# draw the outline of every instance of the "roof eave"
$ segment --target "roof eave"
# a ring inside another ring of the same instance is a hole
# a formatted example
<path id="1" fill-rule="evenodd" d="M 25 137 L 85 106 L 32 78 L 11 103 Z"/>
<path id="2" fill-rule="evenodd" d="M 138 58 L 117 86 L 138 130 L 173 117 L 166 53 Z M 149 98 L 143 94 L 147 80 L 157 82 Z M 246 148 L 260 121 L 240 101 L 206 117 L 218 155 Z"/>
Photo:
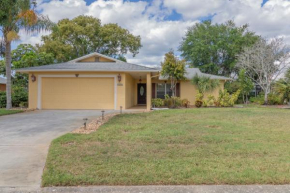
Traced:
<path id="1" fill-rule="evenodd" d="M 22 73 L 37 72 L 159 72 L 159 70 L 95 70 L 79 69 L 41 69 L 34 69 L 36 70 L 30 69 L 19 69 L 14 71 Z"/>

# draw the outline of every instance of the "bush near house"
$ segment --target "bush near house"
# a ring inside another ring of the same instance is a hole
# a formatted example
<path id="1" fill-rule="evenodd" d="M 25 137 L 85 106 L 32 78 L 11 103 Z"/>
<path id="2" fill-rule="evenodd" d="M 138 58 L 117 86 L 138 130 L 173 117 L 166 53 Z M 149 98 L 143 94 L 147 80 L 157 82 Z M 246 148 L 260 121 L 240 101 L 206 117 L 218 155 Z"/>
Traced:
<path id="1" fill-rule="evenodd" d="M 28 105 L 28 93 L 26 89 L 22 87 L 18 86 L 14 87 L 13 86 L 12 95 L 12 103 L 13 107 L 27 107 Z M 6 106 L 6 92 L 4 91 L 0 92 L 0 108 L 5 108 Z"/>

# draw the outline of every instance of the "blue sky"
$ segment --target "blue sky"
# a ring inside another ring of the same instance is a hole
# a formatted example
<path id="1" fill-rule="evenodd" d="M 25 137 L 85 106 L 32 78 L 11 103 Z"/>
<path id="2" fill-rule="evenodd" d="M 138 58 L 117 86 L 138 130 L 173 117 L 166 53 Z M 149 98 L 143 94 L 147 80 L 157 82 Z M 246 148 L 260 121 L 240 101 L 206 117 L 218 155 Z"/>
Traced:
<path id="1" fill-rule="evenodd" d="M 275 37 L 284 37 L 286 41 L 290 43 L 290 24 L 286 18 L 290 18 L 290 0 L 177 0 L 100 0 L 37 0 L 38 4 L 38 10 L 55 22 L 65 18 L 71 19 L 79 15 L 90 15 L 100 19 L 103 24 L 108 23 L 116 23 L 125 28 L 135 35 L 140 35 L 143 47 L 141 48 L 140 52 L 136 57 L 132 57 L 130 54 L 126 55 L 129 62 L 147 65 L 159 65 L 162 60 L 165 53 L 171 48 L 177 51 L 183 36 L 188 28 L 204 20 L 210 19 L 215 23 L 222 23 L 233 19 L 237 25 L 250 24 L 250 30 L 254 31 L 258 34 L 268 38 Z M 23 31 L 20 31 L 21 40 L 13 44 L 13 48 L 20 43 L 29 43 L 33 44 L 40 43 L 41 36 L 50 32 L 43 32 L 39 34 L 27 34 Z"/>

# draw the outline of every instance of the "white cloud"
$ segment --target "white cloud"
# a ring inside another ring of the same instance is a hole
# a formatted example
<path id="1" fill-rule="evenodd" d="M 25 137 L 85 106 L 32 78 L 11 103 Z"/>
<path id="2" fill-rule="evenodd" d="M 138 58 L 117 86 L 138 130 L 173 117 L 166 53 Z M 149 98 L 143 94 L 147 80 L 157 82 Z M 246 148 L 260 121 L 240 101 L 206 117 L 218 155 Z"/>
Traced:
<path id="1" fill-rule="evenodd" d="M 127 56 L 129 62 L 147 65 L 159 65 L 164 55 L 170 48 L 177 49 L 187 28 L 197 22 L 199 18 L 204 18 L 209 16 L 213 16 L 212 20 L 217 23 L 221 23 L 231 19 L 235 21 L 237 25 L 250 24 L 250 29 L 261 35 L 268 37 L 283 36 L 290 44 L 290 28 L 288 18 L 290 18 L 290 1 L 286 0 L 270 0 L 261 8 L 262 0 L 177 0 L 155 0 L 150 3 L 143 1 L 134 2 L 119 0 L 97 0 L 89 5 L 86 4 L 85 0 L 56 0 L 48 1 L 38 0 L 38 8 L 44 14 L 49 16 L 51 20 L 56 22 L 61 19 L 66 18 L 71 19 L 79 15 L 91 15 L 100 19 L 103 24 L 108 23 L 117 23 L 128 30 L 135 35 L 141 35 L 142 47 L 139 54 L 134 58 L 129 55 Z M 39 43 L 42 34 L 31 36 L 21 32 L 21 40 L 26 43 Z M 170 15 L 173 10 L 182 15 L 182 19 L 178 21 L 169 21 L 165 20 L 166 16 Z"/>
<path id="2" fill-rule="evenodd" d="M 179 43 L 187 28 L 195 23 L 194 21 L 165 21 L 164 17 L 171 13 L 166 9 L 159 9 L 162 4 L 162 0 L 157 0 L 149 5 L 146 1 L 133 2 L 118 0 L 99 0 L 87 5 L 84 0 L 65 0 L 61 1 L 57 0 L 53 0 L 49 2 L 39 2 L 38 10 L 41 10 L 44 15 L 48 15 L 51 20 L 55 22 L 61 19 L 66 18 L 71 19 L 79 15 L 90 15 L 99 18 L 103 24 L 110 23 L 115 23 L 127 29 L 135 35 L 140 35 L 141 37 L 142 47 L 138 55 L 134 58 L 129 54 L 126 56 L 129 62 L 146 65 L 159 65 L 164 55 L 170 48 L 177 49 Z M 34 44 L 35 43 L 39 43 L 41 35 L 34 36 L 30 38 L 26 35 L 21 34 L 23 41 Z"/>

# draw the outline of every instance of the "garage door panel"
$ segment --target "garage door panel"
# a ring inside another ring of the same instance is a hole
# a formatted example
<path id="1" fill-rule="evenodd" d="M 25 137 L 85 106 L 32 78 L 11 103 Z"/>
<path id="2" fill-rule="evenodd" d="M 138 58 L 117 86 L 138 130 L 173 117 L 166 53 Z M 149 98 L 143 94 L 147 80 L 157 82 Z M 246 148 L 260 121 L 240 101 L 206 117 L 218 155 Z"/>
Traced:
<path id="1" fill-rule="evenodd" d="M 44 77 L 42 80 L 42 108 L 45 109 L 114 109 L 114 78 L 85 78 L 77 77 L 69 78 Z"/>

